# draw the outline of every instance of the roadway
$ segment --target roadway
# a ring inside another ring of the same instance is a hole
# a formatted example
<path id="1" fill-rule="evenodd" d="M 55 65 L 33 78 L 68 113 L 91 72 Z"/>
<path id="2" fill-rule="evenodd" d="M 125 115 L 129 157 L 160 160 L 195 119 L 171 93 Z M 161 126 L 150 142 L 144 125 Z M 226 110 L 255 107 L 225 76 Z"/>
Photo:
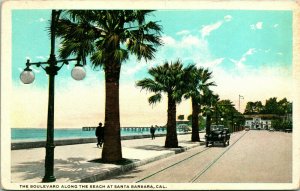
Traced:
<path id="1" fill-rule="evenodd" d="M 230 141 L 230 145 L 226 147 L 221 146 L 207 147 L 201 146 L 173 156 L 141 166 L 125 174 L 113 177 L 109 179 L 100 181 L 97 183 L 208 183 L 212 182 L 217 183 L 288 183 L 292 182 L 292 134 L 290 133 L 251 130 L 232 134 Z"/>

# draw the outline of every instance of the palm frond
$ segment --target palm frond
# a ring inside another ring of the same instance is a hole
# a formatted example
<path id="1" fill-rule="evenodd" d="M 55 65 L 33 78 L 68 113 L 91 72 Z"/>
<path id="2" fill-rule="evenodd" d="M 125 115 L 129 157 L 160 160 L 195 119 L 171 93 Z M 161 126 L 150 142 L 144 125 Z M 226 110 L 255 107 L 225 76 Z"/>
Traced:
<path id="1" fill-rule="evenodd" d="M 127 60 L 129 56 L 128 53 L 129 52 L 124 49 L 118 49 L 114 52 L 114 56 L 113 57 L 120 62 L 117 63 L 121 63 L 123 61 Z"/>
<path id="2" fill-rule="evenodd" d="M 95 70 L 95 66 L 96 68 L 97 66 L 102 67 L 106 61 L 105 58 L 107 58 L 103 55 L 105 54 L 102 50 L 98 50 L 91 56 L 91 60 L 93 64 Z"/>
<path id="3" fill-rule="evenodd" d="M 141 80 L 136 83 L 136 85 L 142 87 L 140 88 L 145 89 L 149 91 L 154 92 L 156 93 L 164 90 L 164 86 L 163 88 L 160 84 L 149 78 L 144 78 L 146 79 Z"/>
<path id="4" fill-rule="evenodd" d="M 159 87 L 159 91 L 168 94 L 169 97 L 173 100 L 178 103 L 180 103 L 184 94 L 186 91 L 186 84 L 184 80 L 184 75 L 185 75 L 182 62 L 179 60 L 174 61 L 176 62 L 170 62 L 170 63 L 166 61 L 165 63 L 156 67 L 151 68 L 148 72 L 152 76 L 151 83 L 155 84 Z M 139 85 L 144 86 L 144 89 L 148 89 L 149 91 L 149 77 L 148 79 L 141 80 L 145 84 L 141 84 L 141 81 L 139 81 Z M 155 87 L 152 84 L 151 88 Z M 153 88 L 152 91 L 154 91 Z"/>
<path id="5" fill-rule="evenodd" d="M 146 16 L 152 12 L 151 10 L 68 10 L 64 10 L 58 22 L 57 32 L 57 36 L 62 39 L 62 46 L 60 49 L 60 55 L 65 58 L 73 54 L 82 57 L 91 56 L 91 60 L 94 67 L 119 63 L 119 64 L 128 59 L 130 53 L 136 55 L 138 60 L 144 59 L 147 61 L 153 59 L 158 46 L 162 45 L 161 34 L 162 27 L 156 22 L 146 20 Z M 125 48 L 121 43 L 129 42 Z"/>
<path id="6" fill-rule="evenodd" d="M 163 96 L 159 93 L 156 94 L 148 98 L 149 104 L 154 104 L 161 101 L 162 97 Z"/>

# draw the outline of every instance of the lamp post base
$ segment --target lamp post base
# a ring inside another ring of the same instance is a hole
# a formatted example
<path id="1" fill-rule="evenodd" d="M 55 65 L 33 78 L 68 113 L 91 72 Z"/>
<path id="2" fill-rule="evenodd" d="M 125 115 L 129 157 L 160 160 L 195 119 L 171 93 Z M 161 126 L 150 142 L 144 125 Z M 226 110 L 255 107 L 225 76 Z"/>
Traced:
<path id="1" fill-rule="evenodd" d="M 42 181 L 43 182 L 55 182 L 56 180 L 55 176 L 45 176 Z"/>

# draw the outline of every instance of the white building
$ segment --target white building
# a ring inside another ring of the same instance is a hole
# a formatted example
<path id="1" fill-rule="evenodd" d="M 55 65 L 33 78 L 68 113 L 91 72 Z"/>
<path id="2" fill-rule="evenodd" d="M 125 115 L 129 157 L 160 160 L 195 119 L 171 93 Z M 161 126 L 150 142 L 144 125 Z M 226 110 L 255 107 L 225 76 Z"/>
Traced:
<path id="1" fill-rule="evenodd" d="M 277 118 L 279 117 L 277 115 L 269 114 L 254 114 L 252 115 L 244 115 L 245 119 L 246 118 L 245 122 L 245 126 L 250 128 L 251 129 L 268 129 L 272 128 L 272 119 Z"/>

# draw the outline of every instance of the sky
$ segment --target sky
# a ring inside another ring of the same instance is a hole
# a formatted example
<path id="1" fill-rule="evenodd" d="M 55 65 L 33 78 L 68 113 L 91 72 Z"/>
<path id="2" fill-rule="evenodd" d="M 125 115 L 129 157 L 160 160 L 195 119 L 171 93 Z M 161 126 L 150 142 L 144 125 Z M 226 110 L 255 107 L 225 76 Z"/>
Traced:
<path id="1" fill-rule="evenodd" d="M 247 102 L 252 101 L 264 101 L 272 96 L 281 99 L 285 97 L 292 102 L 292 11 L 232 10 L 156 10 L 147 19 L 158 22 L 163 28 L 162 35 L 163 46 L 159 47 L 154 59 L 147 62 L 143 60 L 137 61 L 136 56 L 130 56 L 129 60 L 122 64 L 120 84 L 120 100 L 121 126 L 138 126 L 165 125 L 167 121 L 167 99 L 165 95 L 162 102 L 149 106 L 148 99 L 152 94 L 141 89 L 135 85 L 137 81 L 149 76 L 147 72 L 149 68 L 159 65 L 166 61 L 170 62 L 179 59 L 186 65 L 194 63 L 199 67 L 205 67 L 212 71 L 213 80 L 218 85 L 212 89 L 223 99 L 230 99 L 238 110 L 243 111 Z M 29 85 L 22 84 L 19 77 L 25 66 L 26 60 L 29 59 L 33 62 L 47 61 L 50 51 L 49 21 L 51 14 L 51 10 L 12 10 L 12 82 L 11 107 L 11 127 L 46 127 L 47 115 L 48 85 L 48 77 L 42 68 L 31 67 L 35 74 L 35 81 Z M 100 68 L 93 69 L 89 62 L 85 67 L 87 73 L 85 79 L 81 81 L 72 80 L 71 71 L 74 65 L 64 66 L 56 77 L 55 84 L 55 127 L 60 128 L 80 128 L 84 126 L 96 126 L 100 121 L 104 121 L 105 90 L 104 73 Z M 192 112 L 190 100 L 185 100 L 177 106 L 177 116 L 183 114 L 186 118 Z M 56 40 L 56 45 L 58 50 L 60 40 Z M 239 95 L 245 98 L 239 100 Z"/>

